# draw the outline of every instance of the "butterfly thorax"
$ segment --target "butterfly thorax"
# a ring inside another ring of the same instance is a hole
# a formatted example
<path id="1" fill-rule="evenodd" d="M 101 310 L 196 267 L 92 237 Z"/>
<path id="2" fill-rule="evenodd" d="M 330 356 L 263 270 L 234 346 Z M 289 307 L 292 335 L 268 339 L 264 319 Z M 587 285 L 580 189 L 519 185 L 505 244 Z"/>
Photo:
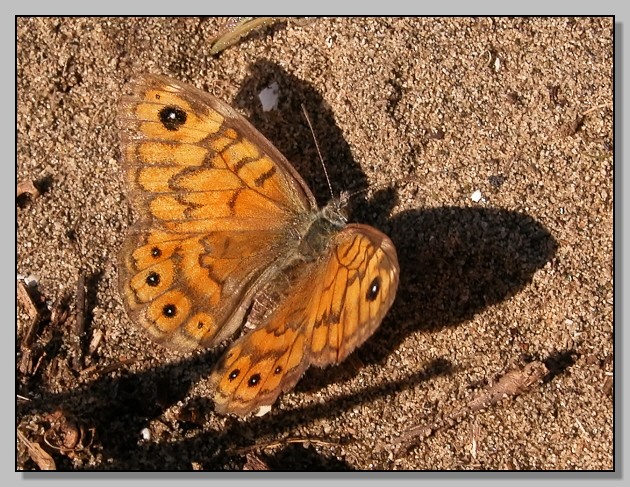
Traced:
<path id="1" fill-rule="evenodd" d="M 292 288 L 302 275 L 307 274 L 317 265 L 317 261 L 325 257 L 335 234 L 348 223 L 345 209 L 344 199 L 333 199 L 324 208 L 300 215 L 294 223 L 291 238 L 296 238 L 298 242 L 294 251 L 287 254 L 277 264 L 275 274 L 267 276 L 267 281 L 257 294 L 245 324 L 246 329 L 254 329 L 270 315 L 279 303 L 286 299 L 290 294 Z"/>
<path id="2" fill-rule="evenodd" d="M 313 213 L 311 219 L 310 224 L 301 239 L 298 249 L 300 256 L 303 260 L 310 261 L 315 260 L 324 254 L 331 242 L 331 237 L 347 224 L 347 216 L 341 200 L 337 199 L 333 199 L 323 208 Z"/>

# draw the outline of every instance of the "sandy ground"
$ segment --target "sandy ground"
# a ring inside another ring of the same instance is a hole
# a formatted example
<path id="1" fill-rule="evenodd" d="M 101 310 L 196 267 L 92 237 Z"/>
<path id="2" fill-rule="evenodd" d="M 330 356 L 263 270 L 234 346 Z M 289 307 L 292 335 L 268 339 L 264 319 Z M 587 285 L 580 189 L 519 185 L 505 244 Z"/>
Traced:
<path id="1" fill-rule="evenodd" d="M 18 276 L 26 276 L 36 303 L 53 311 L 27 336 L 31 321 L 25 299 L 19 299 L 17 331 L 17 469 L 39 469 L 50 458 L 58 470 L 230 470 L 265 466 L 273 470 L 442 469 L 613 469 L 613 152 L 612 109 L 613 23 L 611 18 L 422 18 L 285 20 L 259 30 L 217 56 L 210 56 L 211 39 L 223 21 L 210 18 L 23 19 L 18 20 L 17 176 L 20 183 L 34 181 L 42 195 L 17 199 Z M 309 370 L 294 390 L 284 395 L 267 416 L 245 420 L 216 416 L 205 380 L 220 350 L 177 355 L 151 343 L 126 317 L 118 291 L 116 255 L 133 217 L 122 185 L 116 124 L 118 98 L 130 77 L 141 72 L 164 73 L 192 83 L 233 104 L 289 158 L 323 204 L 330 197 L 311 134 L 299 108 L 302 102 L 310 114 L 335 191 L 370 188 L 353 200 L 353 220 L 372 224 L 390 235 L 398 250 L 402 279 L 394 306 L 374 336 L 341 366 Z M 272 82 L 279 83 L 279 109 L 263 113 L 257 94 Z"/>

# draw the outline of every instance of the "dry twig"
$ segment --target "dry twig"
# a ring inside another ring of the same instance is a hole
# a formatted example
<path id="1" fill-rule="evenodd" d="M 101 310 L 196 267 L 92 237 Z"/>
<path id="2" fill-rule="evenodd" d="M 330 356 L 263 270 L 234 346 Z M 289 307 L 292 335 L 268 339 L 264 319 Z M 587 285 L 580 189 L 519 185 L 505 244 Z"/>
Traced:
<path id="1" fill-rule="evenodd" d="M 85 310 L 86 306 L 85 287 L 85 273 L 82 269 L 79 273 L 77 282 L 75 319 L 73 333 L 74 336 L 72 342 L 74 349 L 74 353 L 73 366 L 75 370 L 80 370 L 83 365 L 83 349 L 82 344 L 85 331 Z"/>
<path id="2" fill-rule="evenodd" d="M 130 359 L 123 357 L 118 361 L 112 364 L 105 366 L 101 367 L 97 365 L 93 365 L 82 370 L 80 375 L 87 375 L 93 373 L 100 375 L 105 375 L 118 369 L 126 365 L 135 363 L 138 359 Z"/>
<path id="3" fill-rule="evenodd" d="M 446 418 L 435 422 L 427 426 L 419 425 L 408 430 L 397 440 L 397 444 L 412 446 L 413 442 L 422 440 L 430 436 L 439 430 L 454 426 L 467 416 L 490 406 L 495 405 L 506 397 L 514 397 L 527 391 L 541 380 L 549 372 L 544 363 L 536 361 L 530 363 L 519 369 L 513 369 L 504 374 L 499 380 L 485 389 L 482 394 L 475 398 L 463 407 L 455 410 Z"/>
<path id="4" fill-rule="evenodd" d="M 17 282 L 17 297 L 19 302 L 23 304 L 29 316 L 29 323 L 28 328 L 22 339 L 21 347 L 30 347 L 36 334 L 37 326 L 42 318 L 39 310 L 28 291 L 26 285 L 23 281 L 19 280 Z"/>
<path id="5" fill-rule="evenodd" d="M 218 33 L 211 41 L 213 44 L 209 53 L 214 55 L 235 44 L 245 36 L 255 30 L 267 25 L 275 23 L 279 19 L 272 17 L 231 17 L 226 22 Z"/>

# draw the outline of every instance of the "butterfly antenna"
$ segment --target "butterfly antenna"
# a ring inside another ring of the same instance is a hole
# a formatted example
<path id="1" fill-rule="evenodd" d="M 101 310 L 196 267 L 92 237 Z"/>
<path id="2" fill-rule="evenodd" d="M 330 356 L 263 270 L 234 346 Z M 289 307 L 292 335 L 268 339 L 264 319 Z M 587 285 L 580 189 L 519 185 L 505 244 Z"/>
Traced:
<path id="1" fill-rule="evenodd" d="M 312 134 L 313 138 L 324 172 L 329 188 L 330 193 L 333 198 L 335 197 L 333 191 L 326 166 L 323 159 L 312 125 L 310 118 L 303 103 L 301 107 Z"/>

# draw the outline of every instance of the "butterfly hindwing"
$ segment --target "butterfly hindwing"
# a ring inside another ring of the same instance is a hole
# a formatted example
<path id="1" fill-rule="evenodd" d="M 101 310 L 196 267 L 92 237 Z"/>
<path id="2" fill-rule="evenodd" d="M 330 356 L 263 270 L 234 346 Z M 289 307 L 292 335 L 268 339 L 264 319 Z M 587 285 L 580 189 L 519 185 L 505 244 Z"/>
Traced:
<path id="1" fill-rule="evenodd" d="M 211 383 L 216 389 L 215 406 L 219 412 L 246 415 L 261 407 L 273 404 L 281 393 L 292 388 L 310 365 L 324 366 L 339 363 L 375 331 L 393 302 L 398 284 L 398 263 L 395 249 L 388 237 L 372 227 L 354 224 L 347 226 L 334 237 L 327 252 L 321 259 L 303 267 L 300 280 L 290 288 L 289 294 L 257 329 L 246 334 L 229 347 L 211 375 Z"/>
<path id="2" fill-rule="evenodd" d="M 336 235 L 322 273 L 321 282 L 321 291 L 309 309 L 312 330 L 308 349 L 310 363 L 320 366 L 341 362 L 356 348 L 374 333 L 392 304 L 396 293 L 399 277 L 399 267 L 394 245 L 387 236 L 370 226 L 358 224 L 350 224 Z"/>

